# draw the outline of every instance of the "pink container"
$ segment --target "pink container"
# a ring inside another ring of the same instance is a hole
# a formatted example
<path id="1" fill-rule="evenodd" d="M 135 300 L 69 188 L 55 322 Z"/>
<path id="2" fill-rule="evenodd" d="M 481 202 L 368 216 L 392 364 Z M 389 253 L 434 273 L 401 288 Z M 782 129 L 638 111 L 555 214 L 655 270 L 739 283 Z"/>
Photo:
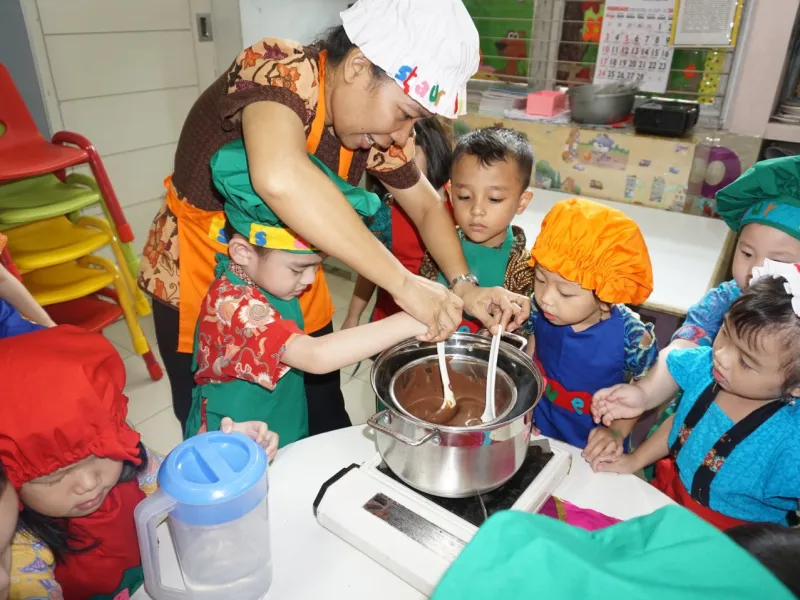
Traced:
<path id="1" fill-rule="evenodd" d="M 533 115 L 551 117 L 565 111 L 567 100 L 566 95 L 562 92 L 546 90 L 541 90 L 535 92 L 529 93 L 527 97 L 526 114 Z"/>

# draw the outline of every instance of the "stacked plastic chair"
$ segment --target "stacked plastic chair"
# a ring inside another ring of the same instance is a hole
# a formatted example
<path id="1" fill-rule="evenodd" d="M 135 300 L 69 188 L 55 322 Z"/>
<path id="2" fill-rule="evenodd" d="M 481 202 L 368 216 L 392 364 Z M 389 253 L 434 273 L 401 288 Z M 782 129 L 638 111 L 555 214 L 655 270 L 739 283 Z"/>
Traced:
<path id="1" fill-rule="evenodd" d="M 75 133 L 59 132 L 49 142 L 41 136 L 5 66 L 0 62 L 0 221 L 0 229 L 9 239 L 7 248 L 0 261 L 21 277 L 24 284 L 57 323 L 69 323 L 97 332 L 124 316 L 136 352 L 145 360 L 151 379 L 160 379 L 163 374 L 142 331 L 137 317 L 151 313 L 149 301 L 136 284 L 135 275 L 138 271 L 138 261 L 132 246 L 133 235 L 123 213 L 99 155 L 88 139 Z M 81 210 L 97 203 L 102 207 L 107 219 L 81 215 Z M 85 164 L 90 167 L 93 177 L 78 173 L 67 174 L 66 169 Z M 110 247 L 117 263 L 94 253 L 104 247 Z"/>

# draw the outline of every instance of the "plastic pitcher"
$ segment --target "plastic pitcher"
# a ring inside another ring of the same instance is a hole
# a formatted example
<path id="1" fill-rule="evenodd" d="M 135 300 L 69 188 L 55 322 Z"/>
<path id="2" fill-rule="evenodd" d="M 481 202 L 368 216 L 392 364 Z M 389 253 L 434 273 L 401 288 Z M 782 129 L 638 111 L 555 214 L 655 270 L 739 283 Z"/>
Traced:
<path id="1" fill-rule="evenodd" d="M 238 600 L 258 600 L 266 595 L 272 580 L 272 569 L 267 498 L 267 456 L 263 449 L 244 435 L 209 432 L 186 440 L 167 456 L 158 473 L 159 490 L 140 504 L 135 513 L 146 591 L 154 600 L 217 600 L 221 598 L 234 598 Z M 186 591 L 163 585 L 156 527 L 166 515 Z"/>

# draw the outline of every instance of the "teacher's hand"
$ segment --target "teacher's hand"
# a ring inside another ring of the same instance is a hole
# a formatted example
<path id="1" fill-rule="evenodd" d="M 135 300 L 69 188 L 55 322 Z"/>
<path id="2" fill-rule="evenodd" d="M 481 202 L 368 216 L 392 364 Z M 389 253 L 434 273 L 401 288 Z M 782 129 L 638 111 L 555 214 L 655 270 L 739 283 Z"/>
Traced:
<path id="1" fill-rule="evenodd" d="M 463 301 L 465 311 L 483 323 L 488 330 L 495 334 L 498 325 L 502 325 L 506 331 L 513 331 L 526 322 L 530 315 L 531 299 L 500 287 L 494 287 L 488 288 L 475 286 L 467 282 L 457 284 L 455 291 Z"/>
<path id="2" fill-rule="evenodd" d="M 439 283 L 409 273 L 404 280 L 394 299 L 400 308 L 428 327 L 428 334 L 417 338 L 422 341 L 436 342 L 445 340 L 454 332 L 461 322 L 463 303 L 461 299 Z"/>

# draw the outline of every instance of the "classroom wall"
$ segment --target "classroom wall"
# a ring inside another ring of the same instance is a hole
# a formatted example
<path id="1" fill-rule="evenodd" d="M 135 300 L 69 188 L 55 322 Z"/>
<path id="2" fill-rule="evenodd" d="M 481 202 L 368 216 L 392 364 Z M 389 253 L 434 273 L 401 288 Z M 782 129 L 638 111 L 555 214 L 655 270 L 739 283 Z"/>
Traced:
<path id="1" fill-rule="evenodd" d="M 340 23 L 339 13 L 354 1 L 352 0 L 240 0 L 240 6 L 242 29 L 242 40 L 246 47 L 267 36 L 295 40 L 305 44 L 312 42 L 326 28 Z"/>
<path id="2" fill-rule="evenodd" d="M 13 79 L 36 123 L 40 131 L 44 136 L 49 138 L 51 133 L 46 114 L 44 102 L 38 80 L 31 48 L 29 41 L 21 7 L 20 0 L 0 0 L 0 60 L 9 70 Z"/>

